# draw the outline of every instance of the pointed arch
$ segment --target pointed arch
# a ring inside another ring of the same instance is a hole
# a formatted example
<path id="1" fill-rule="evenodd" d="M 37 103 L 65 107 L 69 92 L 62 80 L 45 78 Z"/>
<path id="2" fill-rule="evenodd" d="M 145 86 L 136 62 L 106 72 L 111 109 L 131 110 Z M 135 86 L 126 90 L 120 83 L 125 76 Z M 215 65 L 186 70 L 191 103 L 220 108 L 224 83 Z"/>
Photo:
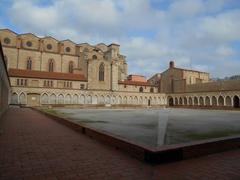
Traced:
<path id="1" fill-rule="evenodd" d="M 111 104 L 116 104 L 116 97 L 114 96 L 112 96 L 111 100 Z"/>
<path id="2" fill-rule="evenodd" d="M 146 104 L 147 106 L 148 102 L 148 98 L 146 96 L 144 99 L 144 104 Z"/>
<path id="3" fill-rule="evenodd" d="M 41 95 L 41 102 L 40 100 L 41 104 L 49 104 L 49 98 L 47 94 L 45 93 Z"/>
<path id="4" fill-rule="evenodd" d="M 18 94 L 15 92 L 13 92 L 11 98 L 11 104 L 18 104 Z"/>
<path id="5" fill-rule="evenodd" d="M 111 100 L 110 96 L 108 94 L 105 98 L 105 104 L 110 104 Z"/>
<path id="6" fill-rule="evenodd" d="M 85 95 L 82 94 L 80 97 L 80 104 L 85 104 Z"/>
<path id="7" fill-rule="evenodd" d="M 123 104 L 127 104 L 127 97 L 125 95 L 123 99 Z"/>
<path id="8" fill-rule="evenodd" d="M 206 106 L 210 106 L 211 104 L 210 103 L 210 99 L 207 95 L 205 99 L 205 104 Z"/>
<path id="9" fill-rule="evenodd" d="M 78 104 L 78 95 L 76 94 L 74 94 L 73 98 L 72 102 L 73 100 L 73 104 Z"/>
<path id="10" fill-rule="evenodd" d="M 193 102 L 192 97 L 189 97 L 189 105 L 192 106 L 193 104 Z"/>
<path id="11" fill-rule="evenodd" d="M 99 67 L 99 81 L 104 81 L 104 63 L 101 63 Z"/>
<path id="12" fill-rule="evenodd" d="M 181 96 L 179 99 L 179 105 L 183 105 L 183 100 Z"/>
<path id="13" fill-rule="evenodd" d="M 69 94 L 68 93 L 65 97 L 65 104 L 71 104 L 71 95 Z"/>
<path id="14" fill-rule="evenodd" d="M 225 98 L 226 106 L 232 106 L 232 98 L 231 100 L 230 96 L 228 96 Z"/>
<path id="15" fill-rule="evenodd" d="M 153 103 L 151 104 L 156 105 L 157 103 L 157 98 L 155 96 L 153 99 Z"/>
<path id="16" fill-rule="evenodd" d="M 64 104 L 64 97 L 61 93 L 59 96 L 58 94 L 58 104 Z"/>
<path id="17" fill-rule="evenodd" d="M 139 104 L 143 104 L 143 97 L 141 95 L 139 99 Z"/>
<path id="18" fill-rule="evenodd" d="M 99 104 L 104 104 L 105 103 L 104 96 L 102 94 L 99 99 Z"/>
<path id="19" fill-rule="evenodd" d="M 138 104 L 138 98 L 139 97 L 135 96 L 133 102 L 133 104 Z"/>
<path id="20" fill-rule="evenodd" d="M 92 96 L 90 95 L 88 95 L 86 99 L 86 103 L 88 104 L 92 104 Z"/>
<path id="21" fill-rule="evenodd" d="M 23 93 L 21 93 L 19 97 L 19 101 L 21 105 L 22 103 L 23 105 L 27 104 L 26 97 L 27 96 Z"/>
<path id="22" fill-rule="evenodd" d="M 221 96 L 219 96 L 218 101 L 219 106 L 224 106 L 224 98 Z"/>
<path id="23" fill-rule="evenodd" d="M 198 98 L 196 97 L 194 97 L 194 105 L 197 106 L 198 104 Z"/>
<path id="24" fill-rule="evenodd" d="M 133 99 L 131 95 L 129 98 L 129 100 L 128 104 L 132 104 L 133 103 Z"/>
<path id="25" fill-rule="evenodd" d="M 178 105 L 178 99 L 179 98 L 175 97 L 175 105 Z"/>
<path id="26" fill-rule="evenodd" d="M 50 104 L 56 104 L 56 95 L 55 94 L 51 94 L 50 98 L 49 101 L 50 99 Z"/>
<path id="27" fill-rule="evenodd" d="M 239 108 L 240 106 L 240 100 L 238 96 L 236 94 L 233 98 L 233 102 L 234 108 Z"/>
<path id="28" fill-rule="evenodd" d="M 187 101 L 187 97 L 184 97 L 184 101 L 183 99 L 184 103 L 184 105 L 188 105 Z"/>
<path id="29" fill-rule="evenodd" d="M 123 101 L 121 96 L 119 96 L 118 104 L 122 104 L 122 100 Z"/>
<path id="30" fill-rule="evenodd" d="M 212 96 L 212 106 L 217 106 L 217 98 L 214 96 Z"/>
<path id="31" fill-rule="evenodd" d="M 97 95 L 93 95 L 92 98 L 92 104 L 98 104 L 98 96 Z"/>
<path id="32" fill-rule="evenodd" d="M 173 106 L 174 104 L 174 102 L 173 97 L 169 96 L 168 97 L 168 106 Z"/>

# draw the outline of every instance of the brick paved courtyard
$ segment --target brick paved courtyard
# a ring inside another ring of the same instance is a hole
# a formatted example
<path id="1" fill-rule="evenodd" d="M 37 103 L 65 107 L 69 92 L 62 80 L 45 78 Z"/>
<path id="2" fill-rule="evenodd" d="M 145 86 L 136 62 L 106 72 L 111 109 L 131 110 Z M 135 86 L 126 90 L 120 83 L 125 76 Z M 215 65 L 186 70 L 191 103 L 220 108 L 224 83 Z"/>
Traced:
<path id="1" fill-rule="evenodd" d="M 240 179 L 240 149 L 184 161 L 152 166 L 139 161 L 120 151 L 98 142 L 48 118 L 41 114 L 30 109 L 24 108 L 10 108 L 0 122 L 0 179 L 93 179 L 184 179 Z"/>

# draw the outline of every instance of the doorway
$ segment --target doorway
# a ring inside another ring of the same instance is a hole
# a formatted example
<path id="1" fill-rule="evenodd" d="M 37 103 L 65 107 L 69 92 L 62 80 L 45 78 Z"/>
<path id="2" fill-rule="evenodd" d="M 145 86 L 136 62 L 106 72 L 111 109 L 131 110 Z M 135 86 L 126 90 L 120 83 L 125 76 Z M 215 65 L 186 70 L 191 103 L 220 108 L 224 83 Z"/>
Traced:
<path id="1" fill-rule="evenodd" d="M 168 102 L 169 106 L 173 106 L 174 105 L 173 100 L 173 99 L 174 98 L 170 97 Z"/>
<path id="2" fill-rule="evenodd" d="M 240 106 L 239 97 L 238 96 L 234 96 L 233 100 L 234 106 L 234 108 L 239 108 Z"/>
<path id="3" fill-rule="evenodd" d="M 151 104 L 151 100 L 149 98 L 148 102 L 148 106 L 152 105 Z"/>

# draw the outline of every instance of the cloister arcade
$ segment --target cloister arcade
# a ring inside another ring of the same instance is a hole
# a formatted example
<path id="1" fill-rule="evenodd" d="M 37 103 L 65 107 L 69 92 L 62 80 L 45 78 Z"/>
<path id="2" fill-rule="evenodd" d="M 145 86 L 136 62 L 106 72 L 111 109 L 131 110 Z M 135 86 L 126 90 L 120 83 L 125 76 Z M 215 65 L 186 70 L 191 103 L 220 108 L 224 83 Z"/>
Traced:
<path id="1" fill-rule="evenodd" d="M 211 106 L 218 107 L 216 106 L 223 107 L 236 107 L 236 108 L 240 107 L 240 93 L 235 93 L 237 94 L 216 95 L 169 95 L 167 98 L 167 102 L 169 106 L 203 106 L 207 107 Z"/>
<path id="2" fill-rule="evenodd" d="M 107 104 L 118 105 L 122 104 L 129 105 L 145 105 L 152 106 L 156 105 L 183 106 L 188 106 L 211 107 L 211 106 L 218 107 L 240 107 L 240 93 L 222 94 L 196 95 L 183 94 L 179 95 L 174 94 L 166 96 L 162 94 L 160 95 L 149 95 L 121 94 L 97 94 L 92 93 L 90 94 L 84 93 L 86 94 L 68 93 L 65 94 L 61 93 L 43 93 L 39 95 L 40 105 L 69 104 Z M 27 93 L 23 92 L 13 92 L 11 98 L 11 104 L 27 104 Z"/>
<path id="3" fill-rule="evenodd" d="M 167 100 L 165 96 L 160 96 L 156 97 L 152 96 L 126 95 L 122 95 L 98 94 L 74 94 L 66 93 L 68 94 L 59 93 L 61 94 L 51 93 L 43 93 L 39 95 L 40 97 L 40 105 L 46 105 L 63 104 L 67 105 L 67 104 L 71 105 L 82 104 L 110 104 L 115 105 L 119 104 L 138 105 L 149 105 L 149 101 L 151 105 L 166 105 L 167 101 Z M 27 94 L 23 92 L 19 93 L 13 91 L 11 100 L 11 104 L 20 104 L 24 105 L 27 104 Z"/>

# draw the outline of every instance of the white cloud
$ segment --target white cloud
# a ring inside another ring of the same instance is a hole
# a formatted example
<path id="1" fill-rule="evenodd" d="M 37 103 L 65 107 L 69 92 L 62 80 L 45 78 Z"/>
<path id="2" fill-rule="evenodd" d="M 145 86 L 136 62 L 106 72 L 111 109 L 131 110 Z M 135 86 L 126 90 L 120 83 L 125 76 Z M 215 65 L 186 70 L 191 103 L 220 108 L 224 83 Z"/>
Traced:
<path id="1" fill-rule="evenodd" d="M 234 54 L 234 50 L 230 47 L 224 46 L 220 46 L 220 47 L 216 49 L 216 54 L 220 56 L 225 56 L 223 57 L 227 56 L 230 56 Z"/>
<path id="2" fill-rule="evenodd" d="M 240 10 L 233 10 L 228 12 L 219 14 L 220 15 L 209 17 L 207 17 L 202 20 L 201 29 L 204 34 L 218 41 L 229 41 L 240 40 L 240 30 L 239 32 L 240 26 L 240 20 L 239 22 L 240 16 Z"/>
<path id="3" fill-rule="evenodd" d="M 180 0 L 173 2 L 170 6 L 170 14 L 175 17 L 178 18 L 186 18 L 192 17 L 198 14 L 199 13 L 203 12 L 205 8 L 202 0 Z"/>
<path id="4" fill-rule="evenodd" d="M 236 7 L 235 9 L 223 9 L 230 0 L 170 0 L 169 5 L 164 8 L 158 8 L 151 5 L 150 0 L 123 0 L 119 1 L 113 0 L 59 0 L 53 1 L 48 5 L 39 5 L 40 0 L 11 0 L 12 4 L 8 10 L 10 19 L 13 24 L 24 32 L 32 32 L 41 35 L 51 35 L 59 39 L 70 39 L 77 43 L 86 42 L 94 44 L 101 42 L 109 43 L 113 42 L 120 43 L 121 47 L 121 51 L 127 58 L 129 65 L 129 71 L 150 76 L 152 73 L 164 71 L 168 66 L 168 61 L 173 58 L 178 66 L 189 68 L 193 67 L 199 70 L 212 70 L 215 76 L 222 75 L 220 66 L 225 66 L 225 60 L 237 62 L 233 56 L 239 55 L 232 45 L 232 42 L 240 42 L 240 9 Z M 236 72 L 234 66 L 229 67 L 229 74 Z M 161 4 L 167 1 L 161 0 Z"/>

